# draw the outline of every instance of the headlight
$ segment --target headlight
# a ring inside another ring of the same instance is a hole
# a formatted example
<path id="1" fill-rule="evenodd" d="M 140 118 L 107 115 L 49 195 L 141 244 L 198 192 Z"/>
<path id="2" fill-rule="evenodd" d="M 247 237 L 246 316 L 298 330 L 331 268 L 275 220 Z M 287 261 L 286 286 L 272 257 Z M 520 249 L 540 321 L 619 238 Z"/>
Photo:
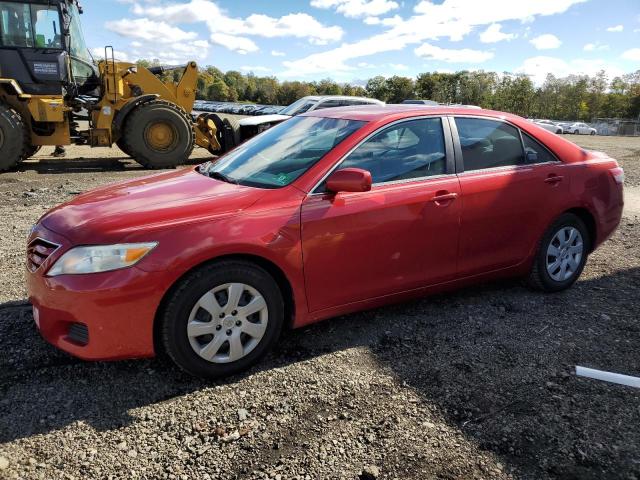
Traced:
<path id="1" fill-rule="evenodd" d="M 66 274 L 83 274 L 110 271 L 131 266 L 138 262 L 157 245 L 157 241 L 147 243 L 139 243 L 121 244 L 101 246 L 84 246 L 72 248 L 59 258 L 47 274 L 49 276 L 54 276 Z"/>

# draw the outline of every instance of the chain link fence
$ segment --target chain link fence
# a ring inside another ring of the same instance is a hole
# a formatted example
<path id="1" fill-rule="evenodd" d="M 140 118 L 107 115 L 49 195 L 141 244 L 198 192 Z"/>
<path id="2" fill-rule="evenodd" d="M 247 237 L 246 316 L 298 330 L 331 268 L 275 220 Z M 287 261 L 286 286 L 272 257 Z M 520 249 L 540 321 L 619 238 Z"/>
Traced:
<path id="1" fill-rule="evenodd" d="M 596 118 L 591 122 L 591 126 L 597 130 L 598 135 L 627 136 L 640 136 L 640 120 L 621 119 L 609 118 Z"/>

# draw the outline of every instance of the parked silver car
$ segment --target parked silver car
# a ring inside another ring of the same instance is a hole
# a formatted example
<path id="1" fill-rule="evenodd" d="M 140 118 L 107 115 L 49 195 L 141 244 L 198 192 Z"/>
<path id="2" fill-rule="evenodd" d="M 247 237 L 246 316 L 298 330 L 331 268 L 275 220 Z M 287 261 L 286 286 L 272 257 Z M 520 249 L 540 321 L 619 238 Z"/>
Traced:
<path id="1" fill-rule="evenodd" d="M 563 133 L 563 129 L 559 126 L 549 120 L 539 119 L 533 119 L 532 122 L 541 127 L 553 133 L 559 134 Z"/>
<path id="2" fill-rule="evenodd" d="M 596 135 L 597 133 L 596 129 L 584 123 L 580 122 L 576 122 L 568 126 L 567 131 L 572 134 L 577 134 Z"/>

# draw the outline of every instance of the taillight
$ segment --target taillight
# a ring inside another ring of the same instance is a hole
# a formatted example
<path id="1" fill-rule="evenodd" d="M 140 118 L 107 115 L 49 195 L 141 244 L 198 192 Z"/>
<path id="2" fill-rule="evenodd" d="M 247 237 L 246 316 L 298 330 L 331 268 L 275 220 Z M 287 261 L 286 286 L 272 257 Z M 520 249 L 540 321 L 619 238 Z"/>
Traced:
<path id="1" fill-rule="evenodd" d="M 609 171 L 613 178 L 616 183 L 620 185 L 624 183 L 625 176 L 624 174 L 624 170 L 620 167 L 616 167 L 609 170 Z"/>

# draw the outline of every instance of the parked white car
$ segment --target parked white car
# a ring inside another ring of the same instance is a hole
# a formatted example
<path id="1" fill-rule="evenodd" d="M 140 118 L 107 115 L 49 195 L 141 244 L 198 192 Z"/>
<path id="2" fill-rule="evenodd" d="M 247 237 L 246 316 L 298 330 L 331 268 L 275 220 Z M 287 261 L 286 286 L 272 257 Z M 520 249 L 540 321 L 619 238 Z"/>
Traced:
<path id="1" fill-rule="evenodd" d="M 572 134 L 577 134 L 596 135 L 597 133 L 596 129 L 591 127 L 584 123 L 577 122 L 568 126 L 567 131 Z"/>
<path id="2" fill-rule="evenodd" d="M 385 105 L 382 101 L 375 99 L 363 97 L 328 95 L 326 96 L 307 96 L 300 99 L 283 109 L 277 114 L 247 117 L 239 121 L 240 133 L 240 141 L 242 142 L 268 129 L 277 124 L 294 116 L 307 112 L 315 110 L 345 106 L 366 105 Z"/>
<path id="3" fill-rule="evenodd" d="M 559 134 L 563 133 L 563 129 L 549 120 L 533 120 L 533 123 L 553 133 Z"/>

